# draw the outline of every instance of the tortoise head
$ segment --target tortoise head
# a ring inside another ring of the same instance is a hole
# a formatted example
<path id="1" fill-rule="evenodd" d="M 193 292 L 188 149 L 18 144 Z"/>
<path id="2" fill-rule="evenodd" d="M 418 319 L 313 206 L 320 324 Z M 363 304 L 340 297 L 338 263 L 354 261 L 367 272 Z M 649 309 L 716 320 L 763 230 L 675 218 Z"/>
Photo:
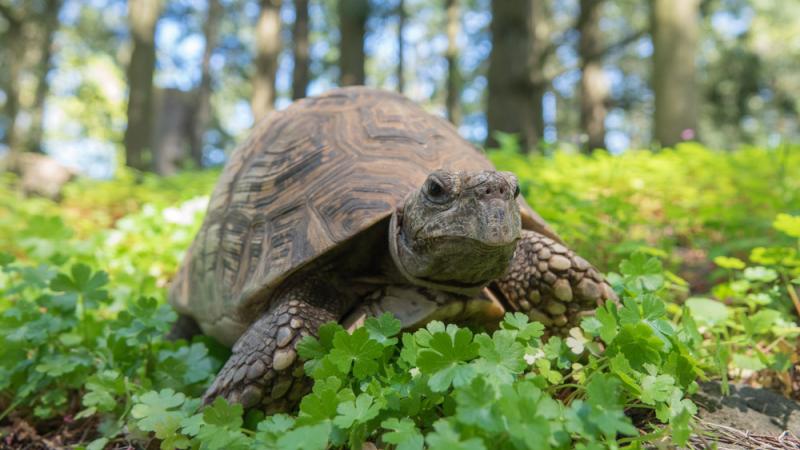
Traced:
<path id="1" fill-rule="evenodd" d="M 517 179 L 512 173 L 495 171 L 463 172 L 439 170 L 430 174 L 422 186 L 407 197 L 403 205 L 392 216 L 389 235 L 390 247 L 393 260 L 405 277 L 415 284 L 459 293 L 472 294 L 493 280 L 503 275 L 508 268 L 520 236 L 521 224 L 519 207 L 516 201 L 519 191 Z"/>

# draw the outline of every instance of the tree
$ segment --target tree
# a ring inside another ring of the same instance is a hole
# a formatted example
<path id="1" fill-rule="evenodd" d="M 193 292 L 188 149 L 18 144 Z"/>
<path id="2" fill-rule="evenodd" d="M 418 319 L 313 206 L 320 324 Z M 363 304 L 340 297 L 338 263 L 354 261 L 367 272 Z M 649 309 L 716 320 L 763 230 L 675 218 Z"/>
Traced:
<path id="1" fill-rule="evenodd" d="M 292 98 L 296 100 L 305 97 L 308 83 L 309 83 L 310 50 L 309 35 L 309 7 L 308 0 L 294 0 L 295 12 L 295 20 L 292 33 L 293 43 L 293 63 L 294 61 L 292 88 Z"/>
<path id="2" fill-rule="evenodd" d="M 151 145 L 153 137 L 153 81 L 156 57 L 155 48 L 155 31 L 161 8 L 160 0 L 129 0 L 128 5 L 129 20 L 133 44 L 133 49 L 127 71 L 129 90 L 127 114 L 128 122 L 124 137 L 124 142 L 126 150 L 126 165 L 141 170 L 149 170 L 152 164 Z"/>
<path id="3" fill-rule="evenodd" d="M 52 66 L 52 49 L 55 33 L 60 25 L 58 15 L 62 4 L 62 0 L 46 0 L 42 2 L 23 3 L 17 6 L 10 6 L 0 1 L 0 16 L 6 23 L 5 31 L 0 34 L 2 41 L 9 43 L 3 59 L 5 76 L 0 76 L 5 97 L 4 111 L 7 118 L 5 129 L 5 141 L 12 152 L 25 151 L 42 152 L 41 144 L 43 137 L 43 110 L 49 87 L 47 76 Z M 20 127 L 18 121 L 20 113 L 26 113 L 25 127 Z M 33 90 L 33 96 L 24 94 L 27 89 Z"/>
<path id="4" fill-rule="evenodd" d="M 204 137 L 212 117 L 211 96 L 213 79 L 211 72 L 210 61 L 219 38 L 219 29 L 223 14 L 223 9 L 219 0 L 209 0 L 207 15 L 203 28 L 203 32 L 205 40 L 205 45 L 201 63 L 201 77 L 200 84 L 197 90 L 197 97 L 192 128 L 190 152 L 192 159 L 197 167 L 202 167 L 203 161 Z"/>
<path id="5" fill-rule="evenodd" d="M 671 146 L 683 140 L 693 139 L 697 137 L 697 120 L 695 58 L 698 44 L 700 0 L 653 0 L 651 15 L 651 32 L 653 43 L 653 65 L 652 82 L 655 99 L 654 128 L 654 140 L 664 146 Z"/>
<path id="6" fill-rule="evenodd" d="M 543 131 L 542 99 L 547 83 L 543 69 L 546 46 L 540 37 L 548 34 L 542 11 L 543 7 L 542 0 L 492 0 L 492 20 L 491 24 L 492 44 L 488 77 L 487 136 L 486 146 L 498 145 L 494 135 L 497 131 L 518 134 L 523 150 L 529 151 L 538 143 Z"/>
<path id="7" fill-rule="evenodd" d="M 603 40 L 599 25 L 603 0 L 581 0 L 577 28 L 580 34 L 579 51 L 581 62 L 580 107 L 580 119 L 582 134 L 583 150 L 587 152 L 599 148 L 605 148 L 605 120 L 607 113 L 608 83 L 604 74 L 602 66 L 603 51 L 601 47 Z"/>
<path id="8" fill-rule="evenodd" d="M 405 9 L 404 0 L 398 0 L 398 5 L 397 9 L 398 21 L 397 40 L 398 52 L 397 57 L 398 61 L 397 66 L 397 91 L 402 94 L 404 91 L 405 78 L 404 80 L 404 38 L 403 34 L 405 26 L 406 14 Z"/>
<path id="9" fill-rule="evenodd" d="M 275 81 L 278 64 L 278 58 L 281 47 L 281 21 L 280 16 L 281 0 L 261 0 L 261 8 L 256 29 L 256 43 L 255 74 L 253 79 L 252 108 L 254 118 L 257 122 L 273 109 L 276 95 L 275 88 Z"/>
<path id="10" fill-rule="evenodd" d="M 366 24 L 369 13 L 369 0 L 338 0 L 338 10 L 340 25 L 340 53 L 339 58 L 340 86 L 357 85 L 363 85 L 365 81 L 365 61 L 364 42 L 366 31 Z"/>
<path id="11" fill-rule="evenodd" d="M 448 68 L 446 84 L 446 107 L 448 119 L 455 125 L 459 125 L 461 121 L 461 111 L 460 98 L 462 81 L 458 65 L 459 61 L 459 56 L 457 39 L 460 31 L 460 10 L 458 0 L 445 0 L 446 18 L 446 28 L 448 43 L 446 53 L 446 59 Z"/>

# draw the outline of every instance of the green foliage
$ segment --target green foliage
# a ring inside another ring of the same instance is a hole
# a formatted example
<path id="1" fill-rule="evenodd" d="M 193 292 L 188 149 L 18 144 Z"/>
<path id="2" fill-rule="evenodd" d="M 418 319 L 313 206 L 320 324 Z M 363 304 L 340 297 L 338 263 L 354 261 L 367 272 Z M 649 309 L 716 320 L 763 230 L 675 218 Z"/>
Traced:
<path id="1" fill-rule="evenodd" d="M 588 230 L 585 242 L 619 263 L 609 278 L 621 301 L 606 304 L 563 337 L 545 336 L 545 328 L 522 313 L 508 313 L 493 333 L 433 321 L 415 332 L 402 332 L 399 321 L 388 314 L 367 320 L 364 327 L 348 334 L 339 324 L 324 324 L 316 338 L 306 337 L 297 348 L 315 385 L 293 416 L 248 414 L 221 400 L 201 409 L 199 398 L 226 357 L 226 352 L 202 337 L 192 342 L 166 342 L 163 337 L 176 315 L 165 303 L 165 286 L 199 226 L 212 176 L 115 182 L 71 185 L 62 205 L 39 199 L 21 201 L 11 190 L 0 188 L 0 421 L 12 413 L 35 422 L 69 416 L 76 420 L 97 420 L 97 433 L 87 448 L 100 448 L 122 438 L 133 442 L 155 436 L 161 448 L 214 449 L 245 448 L 299 449 L 358 448 L 367 440 L 388 449 L 611 448 L 643 446 L 662 437 L 680 445 L 688 440 L 697 408 L 691 399 L 699 380 L 768 377 L 796 365 L 793 343 L 800 334 L 795 315 L 800 309 L 800 238 L 797 231 L 798 214 L 786 203 L 797 197 L 789 189 L 745 214 L 728 210 L 739 188 L 726 187 L 726 176 L 766 151 L 752 149 L 729 157 L 693 147 L 645 157 L 636 153 L 613 160 L 618 178 L 599 189 L 597 170 L 613 162 L 601 154 L 590 157 L 562 155 L 536 161 L 542 171 L 534 176 L 527 165 L 514 167 L 537 208 L 563 230 Z M 684 283 L 661 265 L 676 263 L 676 243 L 685 246 L 709 245 L 720 282 L 710 291 L 683 298 Z M 707 180 L 690 178 L 693 157 L 729 168 L 719 170 L 722 189 L 689 202 L 666 188 L 702 193 Z M 778 194 L 745 171 L 738 170 L 738 181 L 755 196 Z M 624 173 L 645 173 L 646 192 Z M 673 164 L 670 176 L 649 162 L 649 158 Z M 495 154 L 500 163 L 519 164 L 519 155 Z M 555 174 L 571 163 L 571 177 Z M 659 212 L 644 207 L 657 202 Z"/>

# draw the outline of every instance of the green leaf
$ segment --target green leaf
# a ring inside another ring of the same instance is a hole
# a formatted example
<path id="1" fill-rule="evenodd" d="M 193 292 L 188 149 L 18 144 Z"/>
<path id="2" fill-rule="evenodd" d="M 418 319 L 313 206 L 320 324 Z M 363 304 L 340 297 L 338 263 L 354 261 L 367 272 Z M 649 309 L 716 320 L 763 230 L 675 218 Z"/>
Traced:
<path id="1" fill-rule="evenodd" d="M 329 437 L 331 433 L 331 423 L 327 421 L 315 425 L 300 427 L 285 434 L 278 439 L 277 446 L 278 450 L 324 450 L 328 445 Z"/>
<path id="2" fill-rule="evenodd" d="M 340 400 L 337 394 L 341 385 L 341 380 L 335 377 L 331 377 L 325 380 L 319 380 L 315 382 L 312 393 L 307 395 L 301 400 L 300 407 L 300 416 L 297 421 L 302 425 L 305 425 L 317 423 L 331 419 L 336 416 L 337 410 Z"/>
<path id="3" fill-rule="evenodd" d="M 386 312 L 376 318 L 372 317 L 366 319 L 364 327 L 366 328 L 369 334 L 370 338 L 386 347 L 392 346 L 396 344 L 399 340 L 395 337 L 401 330 L 402 323 L 394 317 L 391 313 Z"/>
<path id="4" fill-rule="evenodd" d="M 685 304 L 689 309 L 693 317 L 696 321 L 711 327 L 722 324 L 728 319 L 729 315 L 728 307 L 723 303 L 710 299 L 698 297 L 693 297 L 686 300 Z"/>
<path id="5" fill-rule="evenodd" d="M 172 439 L 178 436 L 177 431 L 185 417 L 183 411 L 177 409 L 187 400 L 183 393 L 177 393 L 170 389 L 165 389 L 158 392 L 154 391 L 149 391 L 134 399 L 135 403 L 131 411 L 131 416 L 137 420 L 137 426 L 146 431 L 153 431 L 156 437 L 163 440 Z M 175 441 L 171 443 L 177 446 L 183 442 Z"/>
<path id="6" fill-rule="evenodd" d="M 240 429 L 243 423 L 242 415 L 243 409 L 242 404 L 229 404 L 223 397 L 217 397 L 211 405 L 203 410 L 203 419 L 207 424 L 216 425 L 220 427 L 232 430 L 236 430 Z"/>
<path id="7" fill-rule="evenodd" d="M 338 415 L 333 421 L 334 424 L 342 428 L 349 428 L 355 424 L 363 424 L 376 417 L 382 408 L 379 404 L 374 403 L 374 398 L 370 395 L 365 393 L 360 395 L 353 401 L 349 401 L 339 404 L 337 408 Z"/>
<path id="8" fill-rule="evenodd" d="M 612 342 L 608 349 L 609 356 L 613 356 L 617 354 L 623 354 L 630 363 L 632 368 L 641 371 L 646 363 L 650 363 L 655 365 L 660 366 L 662 359 L 660 353 L 664 346 L 664 342 L 656 336 L 651 327 L 644 323 L 632 325 L 625 325 L 621 328 L 619 333 Z"/>
<path id="9" fill-rule="evenodd" d="M 345 373 L 349 373 L 351 367 L 356 378 L 363 379 L 377 372 L 379 366 L 376 360 L 382 356 L 383 347 L 377 342 L 369 338 L 368 331 L 362 327 L 349 334 L 343 331 L 336 332 L 333 341 L 333 348 L 330 352 L 331 359 L 340 370 Z"/>
<path id="10" fill-rule="evenodd" d="M 620 266 L 620 270 L 626 278 L 626 285 L 637 291 L 656 291 L 662 287 L 664 283 L 663 269 L 659 260 L 654 257 L 648 257 L 645 253 L 636 252 L 629 259 L 623 260 Z"/>
<path id="11" fill-rule="evenodd" d="M 641 394 L 640 398 L 643 403 L 653 405 L 657 402 L 662 402 L 668 400 L 674 386 L 675 381 L 674 378 L 668 375 L 647 375 L 642 378 L 641 385 Z"/>
<path id="12" fill-rule="evenodd" d="M 502 329 L 509 330 L 517 330 L 517 337 L 524 342 L 539 338 L 544 334 L 544 325 L 538 322 L 531 322 L 526 314 L 519 312 L 512 313 L 506 313 L 503 321 L 500 325 Z"/>
<path id="13" fill-rule="evenodd" d="M 434 431 L 428 434 L 425 439 L 428 445 L 430 450 L 485 450 L 486 448 L 481 440 L 477 438 L 471 438 L 463 441 L 460 436 L 445 419 L 440 419 L 434 423 Z"/>
<path id="14" fill-rule="evenodd" d="M 512 383 L 517 375 L 522 373 L 526 366 L 523 356 L 525 350 L 521 343 L 516 341 L 513 332 L 506 330 L 497 330 L 491 338 L 485 334 L 476 335 L 474 340 L 479 346 L 479 357 L 474 364 L 478 372 L 486 376 L 488 381 L 494 384 L 507 384 Z"/>
<path id="15" fill-rule="evenodd" d="M 740 270 L 745 268 L 746 264 L 738 258 L 733 257 L 721 256 L 716 256 L 713 261 L 717 266 L 726 269 L 731 269 Z"/>
<path id="16" fill-rule="evenodd" d="M 752 281 L 762 282 L 766 283 L 774 281 L 778 278 L 778 274 L 775 270 L 760 266 L 754 267 L 749 267 L 744 270 L 743 274 L 746 279 Z"/>
<path id="17" fill-rule="evenodd" d="M 491 432 L 496 432 L 500 431 L 500 421 L 503 419 L 493 412 L 492 409 L 497 397 L 497 391 L 481 377 L 476 377 L 471 384 L 455 390 L 454 395 L 457 403 L 456 410 L 456 416 L 459 422 L 470 425 L 477 426 Z"/>
<path id="18" fill-rule="evenodd" d="M 416 359 L 420 372 L 430 374 L 429 385 L 434 392 L 443 392 L 451 385 L 458 387 L 468 384 L 476 374 L 474 368 L 466 364 L 477 356 L 479 347 L 477 343 L 472 342 L 472 331 L 463 328 L 457 330 L 453 336 L 445 332 L 437 332 L 431 335 L 430 339 L 426 339 L 428 347 L 421 349 Z"/>
<path id="19" fill-rule="evenodd" d="M 773 227 L 778 230 L 783 232 L 789 236 L 797 238 L 800 238 L 800 216 L 794 216 L 787 214 L 778 214 L 774 222 L 773 223 Z"/>
<path id="20" fill-rule="evenodd" d="M 394 431 L 384 433 L 381 439 L 385 442 L 396 445 L 396 450 L 423 450 L 424 440 L 423 436 L 412 420 L 408 418 L 399 419 L 397 418 L 390 418 L 381 423 L 382 428 Z"/>

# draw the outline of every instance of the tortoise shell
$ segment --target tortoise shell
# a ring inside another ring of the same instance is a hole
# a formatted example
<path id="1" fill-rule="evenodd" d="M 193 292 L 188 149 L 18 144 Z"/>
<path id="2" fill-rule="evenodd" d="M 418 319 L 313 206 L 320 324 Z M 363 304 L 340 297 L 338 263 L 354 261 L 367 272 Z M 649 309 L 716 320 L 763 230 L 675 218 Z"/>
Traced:
<path id="1" fill-rule="evenodd" d="M 204 332 L 227 344 L 232 344 L 255 317 L 241 317 L 253 302 L 268 302 L 272 291 L 288 276 L 380 221 L 387 219 L 411 191 L 419 188 L 430 172 L 439 169 L 474 171 L 492 169 L 492 165 L 482 153 L 462 137 L 450 123 L 426 112 L 405 97 L 394 93 L 362 87 L 347 87 L 298 101 L 282 111 L 272 113 L 254 127 L 248 139 L 232 153 L 211 196 L 205 219 L 171 286 L 170 302 L 179 312 L 195 317 Z M 558 239 L 550 228 L 520 197 L 523 227 Z"/>

